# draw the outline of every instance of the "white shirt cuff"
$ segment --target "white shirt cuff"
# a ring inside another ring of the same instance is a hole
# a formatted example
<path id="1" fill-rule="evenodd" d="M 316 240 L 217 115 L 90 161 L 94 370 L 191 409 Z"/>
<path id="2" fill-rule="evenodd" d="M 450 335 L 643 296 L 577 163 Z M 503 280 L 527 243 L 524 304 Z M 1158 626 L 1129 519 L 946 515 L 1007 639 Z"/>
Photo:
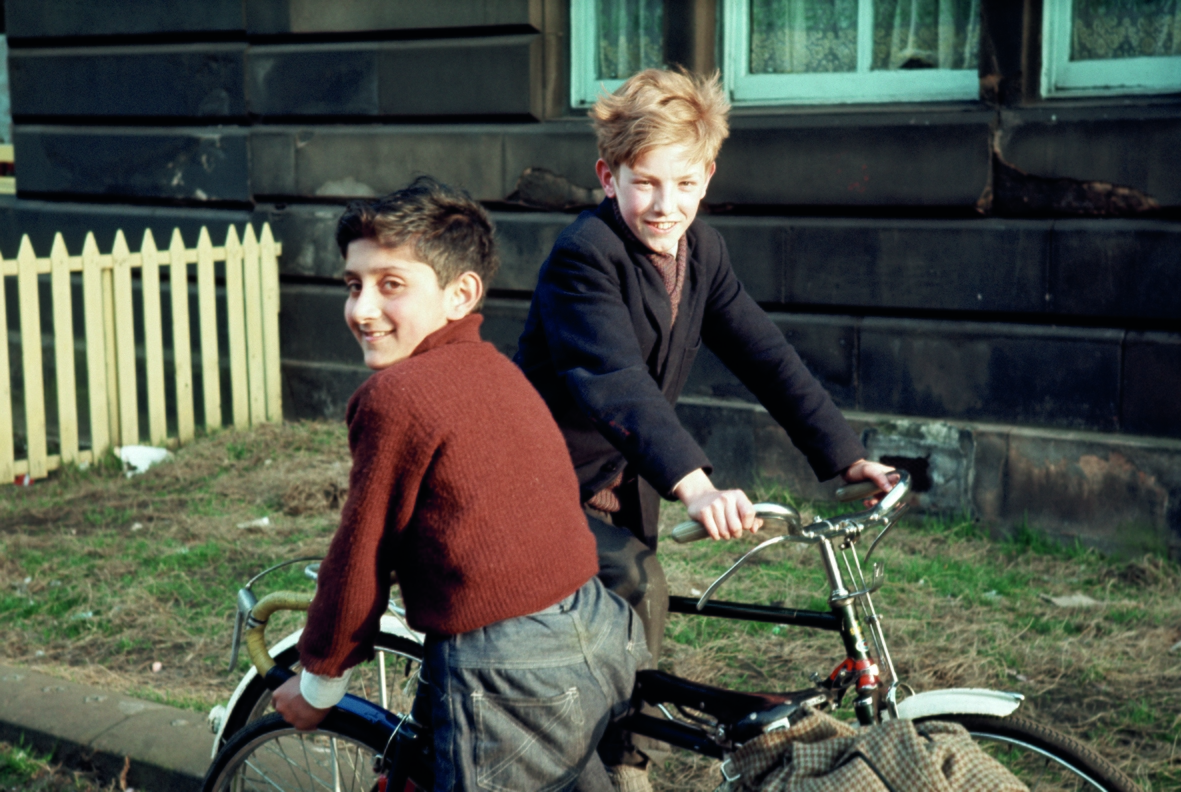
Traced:
<path id="1" fill-rule="evenodd" d="M 331 708 L 340 702 L 346 693 L 348 682 L 352 671 L 351 667 L 340 677 L 321 676 L 304 670 L 301 674 L 300 685 L 300 693 L 307 703 L 313 707 L 320 709 Z"/>

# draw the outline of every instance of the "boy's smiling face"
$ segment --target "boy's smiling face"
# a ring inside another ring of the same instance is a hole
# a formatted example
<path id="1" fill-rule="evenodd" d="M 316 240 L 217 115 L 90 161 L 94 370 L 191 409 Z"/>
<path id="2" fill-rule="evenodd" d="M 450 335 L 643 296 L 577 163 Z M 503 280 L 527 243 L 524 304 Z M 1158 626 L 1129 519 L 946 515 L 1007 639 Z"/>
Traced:
<path id="1" fill-rule="evenodd" d="M 624 221 L 639 241 L 655 252 L 675 255 L 679 241 L 693 221 L 716 165 L 692 160 L 686 146 L 668 145 L 650 149 L 642 153 L 632 165 L 620 164 L 614 173 L 602 158 L 596 164 L 596 171 L 607 196 L 616 199 Z"/>
<path id="2" fill-rule="evenodd" d="M 412 243 L 393 248 L 385 247 L 368 238 L 359 238 L 349 244 L 345 261 L 344 280 L 348 290 L 345 312 L 346 322 L 363 350 L 365 366 L 375 370 L 384 369 L 408 357 L 428 335 L 465 316 L 474 308 L 482 294 L 482 281 L 472 272 L 465 273 L 446 286 L 441 286 L 434 268 L 419 260 Z"/>

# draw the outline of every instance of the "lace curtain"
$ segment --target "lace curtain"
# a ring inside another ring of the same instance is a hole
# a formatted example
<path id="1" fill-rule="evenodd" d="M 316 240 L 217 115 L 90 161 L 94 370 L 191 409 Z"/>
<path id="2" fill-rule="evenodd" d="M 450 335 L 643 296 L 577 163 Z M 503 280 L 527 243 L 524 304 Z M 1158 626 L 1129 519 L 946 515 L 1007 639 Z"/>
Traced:
<path id="1" fill-rule="evenodd" d="M 751 22 L 751 73 L 803 73 L 856 71 L 857 66 L 858 34 L 858 0 L 750 0 Z M 977 67 L 979 35 L 979 0 L 873 0 L 874 29 L 872 33 L 873 49 L 871 68 L 877 70 L 921 68 L 973 69 Z"/>
<path id="2" fill-rule="evenodd" d="M 1075 61 L 1153 56 L 1181 56 L 1181 0 L 1074 0 L 1072 12 L 1071 60 Z"/>
<path id="3" fill-rule="evenodd" d="M 663 0 L 597 0 L 598 45 L 596 79 L 624 79 L 643 69 L 663 66 Z"/>

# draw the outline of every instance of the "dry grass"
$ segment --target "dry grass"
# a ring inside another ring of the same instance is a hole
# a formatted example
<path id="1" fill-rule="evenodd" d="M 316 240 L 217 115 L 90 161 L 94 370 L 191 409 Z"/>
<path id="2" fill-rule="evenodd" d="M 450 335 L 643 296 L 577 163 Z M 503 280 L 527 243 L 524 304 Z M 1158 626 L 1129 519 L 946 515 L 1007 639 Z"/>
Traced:
<path id="1" fill-rule="evenodd" d="M 29 487 L 0 489 L 0 660 L 200 711 L 227 699 L 241 671 L 226 672 L 235 591 L 251 574 L 279 560 L 325 551 L 347 483 L 348 454 L 342 425 L 302 423 L 203 438 L 178 452 L 175 460 L 129 480 L 107 466 L 84 472 L 71 470 Z M 1151 557 L 1123 563 L 1046 544 L 1030 531 L 1003 546 L 986 540 L 969 521 L 916 521 L 898 528 L 877 554 L 887 567 L 888 582 L 877 598 L 901 678 L 916 689 L 970 685 L 1015 690 L 1028 696 L 1024 709 L 1061 730 L 1081 735 L 1152 791 L 1181 786 L 1181 657 L 1168 651 L 1181 637 L 1181 578 L 1175 566 Z M 807 688 L 810 671 L 830 672 L 843 654 L 836 635 L 685 616 L 672 616 L 661 666 L 690 678 L 749 689 Z M 825 579 L 813 550 L 781 546 L 728 582 L 719 598 L 824 608 Z M 661 544 L 661 553 L 674 593 L 700 592 L 750 544 Z M 711 789 L 718 780 L 712 762 L 681 753 L 656 775 L 658 789 Z M 1089 608 L 1059 608 L 1041 597 L 1084 592 L 1102 604 Z M 278 575 L 272 587 L 310 587 L 297 568 Z M 235 526 L 267 516 L 269 527 L 243 529 Z M 671 525 L 681 516 L 671 507 L 664 516 Z"/>

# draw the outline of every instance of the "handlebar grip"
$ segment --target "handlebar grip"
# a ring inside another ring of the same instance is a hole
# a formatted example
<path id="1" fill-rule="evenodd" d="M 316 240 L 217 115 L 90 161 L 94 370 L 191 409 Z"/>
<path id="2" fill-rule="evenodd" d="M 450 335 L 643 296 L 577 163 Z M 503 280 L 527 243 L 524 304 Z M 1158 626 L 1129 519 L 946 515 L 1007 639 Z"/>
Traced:
<path id="1" fill-rule="evenodd" d="M 264 634 L 269 616 L 279 610 L 307 611 L 312 601 L 312 594 L 280 591 L 269 594 L 258 601 L 251 609 L 243 639 L 252 662 L 261 677 L 267 678 L 268 686 L 272 680 L 278 679 L 278 675 L 270 675 L 271 670 L 276 666 L 266 646 Z"/>
<path id="2" fill-rule="evenodd" d="M 690 520 L 679 524 L 672 529 L 671 536 L 677 543 L 689 543 L 710 537 L 707 531 L 703 525 L 695 521 Z"/>
<path id="3" fill-rule="evenodd" d="M 871 481 L 863 481 L 839 487 L 834 494 L 837 501 L 844 502 L 859 500 L 872 496 L 882 491 L 880 487 L 875 483 Z"/>

